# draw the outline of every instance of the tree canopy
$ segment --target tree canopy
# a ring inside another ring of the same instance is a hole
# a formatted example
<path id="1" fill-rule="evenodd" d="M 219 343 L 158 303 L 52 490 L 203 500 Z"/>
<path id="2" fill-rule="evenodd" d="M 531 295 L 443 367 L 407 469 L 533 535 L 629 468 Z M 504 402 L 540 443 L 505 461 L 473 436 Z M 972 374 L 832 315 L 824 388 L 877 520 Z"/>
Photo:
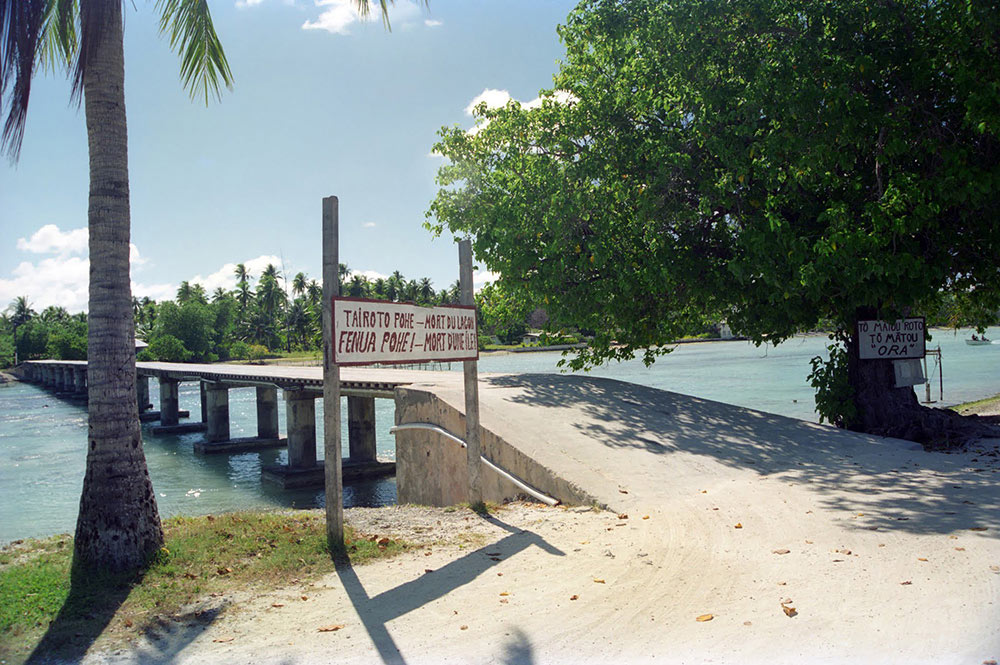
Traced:
<path id="1" fill-rule="evenodd" d="M 435 150 L 450 160 L 439 172 L 440 191 L 429 212 L 431 230 L 473 235 L 476 256 L 501 277 L 505 290 L 545 304 L 553 318 L 596 331 L 594 343 L 571 362 L 577 367 L 641 353 L 651 363 L 666 343 L 708 320 L 727 320 L 733 330 L 757 342 L 778 342 L 823 320 L 833 321 L 846 344 L 858 316 L 887 318 L 938 309 L 946 296 L 983 324 L 1000 308 L 1000 47 L 1000 15 L 988 1 L 913 2 L 738 0 L 723 3 L 698 0 L 585 0 L 559 30 L 567 54 L 541 104 L 478 108 L 479 124 L 473 131 L 445 127 Z M 835 355 L 835 375 L 848 371 Z"/>

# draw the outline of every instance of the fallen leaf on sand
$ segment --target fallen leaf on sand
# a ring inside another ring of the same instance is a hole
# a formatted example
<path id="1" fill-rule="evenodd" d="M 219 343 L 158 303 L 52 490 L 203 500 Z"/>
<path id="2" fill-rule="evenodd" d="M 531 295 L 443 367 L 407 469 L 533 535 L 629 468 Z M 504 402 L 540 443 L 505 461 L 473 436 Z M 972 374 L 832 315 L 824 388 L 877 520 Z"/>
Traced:
<path id="1" fill-rule="evenodd" d="M 391 542 L 389 538 L 385 537 L 383 537 L 377 541 L 378 546 L 379 545 L 385 546 L 387 545 Z"/>
<path id="2" fill-rule="evenodd" d="M 738 523 L 733 527 L 736 529 L 742 529 L 743 527 L 742 523 Z"/>
<path id="3" fill-rule="evenodd" d="M 923 557 L 918 557 L 917 560 L 920 561 L 924 562 L 928 562 L 928 559 Z"/>
<path id="4" fill-rule="evenodd" d="M 575 594 L 571 596 L 570 599 L 572 601 L 578 600 L 579 596 Z"/>
<path id="5" fill-rule="evenodd" d="M 342 624 L 333 624 L 329 625 L 318 627 L 318 632 L 335 632 L 341 630 L 345 626 Z"/>
<path id="6" fill-rule="evenodd" d="M 621 513 L 617 515 L 618 519 L 628 519 L 628 514 L 624 513 Z"/>
<path id="7" fill-rule="evenodd" d="M 995 572 L 1000 573 L 1000 566 L 995 565 L 991 565 L 990 568 L 991 571 Z"/>
<path id="8" fill-rule="evenodd" d="M 900 582 L 900 585 L 912 585 L 912 581 L 908 580 L 906 581 Z"/>
<path id="9" fill-rule="evenodd" d="M 595 577 L 593 581 L 596 583 L 603 584 L 605 584 L 606 583 L 604 579 L 596 578 Z"/>
<path id="10" fill-rule="evenodd" d="M 306 601 L 308 600 L 308 596 L 304 595 L 302 595 L 301 598 L 302 601 Z"/>
<path id="11" fill-rule="evenodd" d="M 124 621 L 124 625 L 127 627 L 131 628 L 133 625 L 133 624 L 132 620 L 128 619 L 127 619 Z"/>
<path id="12" fill-rule="evenodd" d="M 235 636 L 224 636 L 217 638 L 213 639 L 213 643 L 227 643 L 231 642 L 235 640 Z"/>
<path id="13" fill-rule="evenodd" d="M 646 520 L 650 519 L 650 517 L 649 515 L 645 515 L 641 518 L 644 520 Z"/>
<path id="14" fill-rule="evenodd" d="M 965 548 L 963 547 L 955 547 L 954 549 L 957 551 L 965 551 Z"/>
<path id="15" fill-rule="evenodd" d="M 468 629 L 468 626 L 466 625 L 462 625 L 461 627 L 460 625 L 460 630 L 464 630 L 463 631 Z"/>
<path id="16" fill-rule="evenodd" d="M 782 555 L 789 554 L 790 550 L 786 548 L 783 548 L 774 550 L 773 551 L 774 554 Z"/>
<path id="17" fill-rule="evenodd" d="M 284 604 L 282 603 L 272 603 L 271 607 L 274 608 L 280 608 L 284 607 Z"/>
<path id="18" fill-rule="evenodd" d="M 849 555 L 852 553 L 850 549 L 842 548 L 844 549 L 839 549 L 835 552 L 840 553 L 845 555 Z"/>
<path id="19" fill-rule="evenodd" d="M 424 570 L 425 573 L 430 573 L 434 572 L 433 569 L 428 569 L 430 568 Z"/>
<path id="20" fill-rule="evenodd" d="M 797 615 L 797 611 L 794 607 L 781 603 L 781 607 L 786 616 L 793 617 Z"/>
<path id="21" fill-rule="evenodd" d="M 509 596 L 510 595 L 509 592 L 508 592 L 504 591 L 506 592 L 501 592 L 499 595 L 503 597 Z"/>
<path id="22" fill-rule="evenodd" d="M 704 614 L 696 617 L 696 622 L 706 622 L 710 621 L 714 619 L 714 614 Z"/>
<path id="23" fill-rule="evenodd" d="M 628 494 L 628 491 L 624 489 L 620 488 L 619 487 L 618 491 L 623 494 Z"/>

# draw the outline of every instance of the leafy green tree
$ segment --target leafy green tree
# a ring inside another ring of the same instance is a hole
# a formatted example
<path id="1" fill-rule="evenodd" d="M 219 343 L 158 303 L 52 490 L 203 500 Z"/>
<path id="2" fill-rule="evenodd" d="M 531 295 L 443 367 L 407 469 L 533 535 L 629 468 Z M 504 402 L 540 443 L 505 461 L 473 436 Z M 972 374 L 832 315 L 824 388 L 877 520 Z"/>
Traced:
<path id="1" fill-rule="evenodd" d="M 65 319 L 59 320 L 50 326 L 50 331 L 46 343 L 46 356 L 53 359 L 70 360 L 87 360 L 87 337 L 88 327 L 86 323 L 71 318 L 67 315 Z"/>
<path id="2" fill-rule="evenodd" d="M 185 362 L 192 358 L 192 354 L 186 347 L 183 341 L 172 335 L 168 334 L 160 334 L 153 339 L 142 353 L 144 359 L 167 362 Z"/>
<path id="3" fill-rule="evenodd" d="M 215 313 L 212 306 L 191 300 L 179 305 L 169 301 L 160 304 L 156 328 L 150 346 L 159 337 L 172 337 L 182 342 L 190 357 L 199 361 L 211 361 L 214 338 Z"/>
<path id="4" fill-rule="evenodd" d="M 930 443 L 965 437 L 977 430 L 949 413 L 920 407 L 911 388 L 895 388 L 890 361 L 859 361 L 855 336 L 858 319 L 891 318 L 931 308 L 948 292 L 982 312 L 995 312 L 1000 304 L 996 257 L 1000 255 L 1000 46 L 1000 12 L 987 2 L 824 2 L 818 1 L 584 0 L 560 30 L 567 57 L 540 105 L 477 109 L 480 130 L 444 129 L 435 150 L 451 161 L 438 172 L 442 188 L 432 205 L 433 229 L 473 235 L 475 252 L 509 292 L 544 302 L 555 319 L 596 332 L 592 346 L 570 361 L 573 368 L 641 353 L 648 364 L 676 337 L 720 319 L 756 342 L 779 342 L 825 318 L 837 323 L 833 353 L 814 370 L 821 414 L 843 426 Z"/>

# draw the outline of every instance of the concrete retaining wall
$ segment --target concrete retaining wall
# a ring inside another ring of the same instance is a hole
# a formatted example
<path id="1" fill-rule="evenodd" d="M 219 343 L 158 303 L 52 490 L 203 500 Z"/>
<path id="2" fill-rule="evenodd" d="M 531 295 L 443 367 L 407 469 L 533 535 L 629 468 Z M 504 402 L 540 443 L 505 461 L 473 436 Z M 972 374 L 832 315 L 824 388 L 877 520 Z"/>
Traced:
<path id="1" fill-rule="evenodd" d="M 396 469 L 398 502 L 437 506 L 446 506 L 468 501 L 467 449 L 435 432 L 424 430 L 409 430 L 396 433 Z M 594 498 L 550 471 L 492 432 L 487 423 L 482 423 L 480 430 L 482 454 L 492 462 L 534 488 L 568 505 L 586 505 L 594 503 Z M 409 387 L 399 387 L 395 389 L 396 424 L 429 423 L 443 428 L 460 439 L 465 439 L 465 414 L 430 391 Z M 481 476 L 483 500 L 499 503 L 524 496 L 525 492 L 484 465 Z"/>

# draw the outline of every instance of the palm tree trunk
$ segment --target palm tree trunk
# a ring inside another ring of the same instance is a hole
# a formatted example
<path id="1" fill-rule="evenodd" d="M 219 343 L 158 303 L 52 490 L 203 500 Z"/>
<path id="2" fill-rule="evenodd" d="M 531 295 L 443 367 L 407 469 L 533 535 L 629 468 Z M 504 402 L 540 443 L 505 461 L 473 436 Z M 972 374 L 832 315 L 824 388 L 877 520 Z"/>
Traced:
<path id="1" fill-rule="evenodd" d="M 86 468 L 75 540 L 76 564 L 120 571 L 140 566 L 162 546 L 163 535 L 154 494 L 146 466 L 135 394 L 136 377 L 129 263 L 130 215 L 126 120 L 124 98 L 124 65 L 121 2 L 104 2 L 105 24 L 102 36 L 88 58 L 83 83 L 90 163 L 89 228 L 90 265 L 88 354 L 89 430 Z M 93 4 L 85 1 L 81 3 L 81 13 Z"/>

